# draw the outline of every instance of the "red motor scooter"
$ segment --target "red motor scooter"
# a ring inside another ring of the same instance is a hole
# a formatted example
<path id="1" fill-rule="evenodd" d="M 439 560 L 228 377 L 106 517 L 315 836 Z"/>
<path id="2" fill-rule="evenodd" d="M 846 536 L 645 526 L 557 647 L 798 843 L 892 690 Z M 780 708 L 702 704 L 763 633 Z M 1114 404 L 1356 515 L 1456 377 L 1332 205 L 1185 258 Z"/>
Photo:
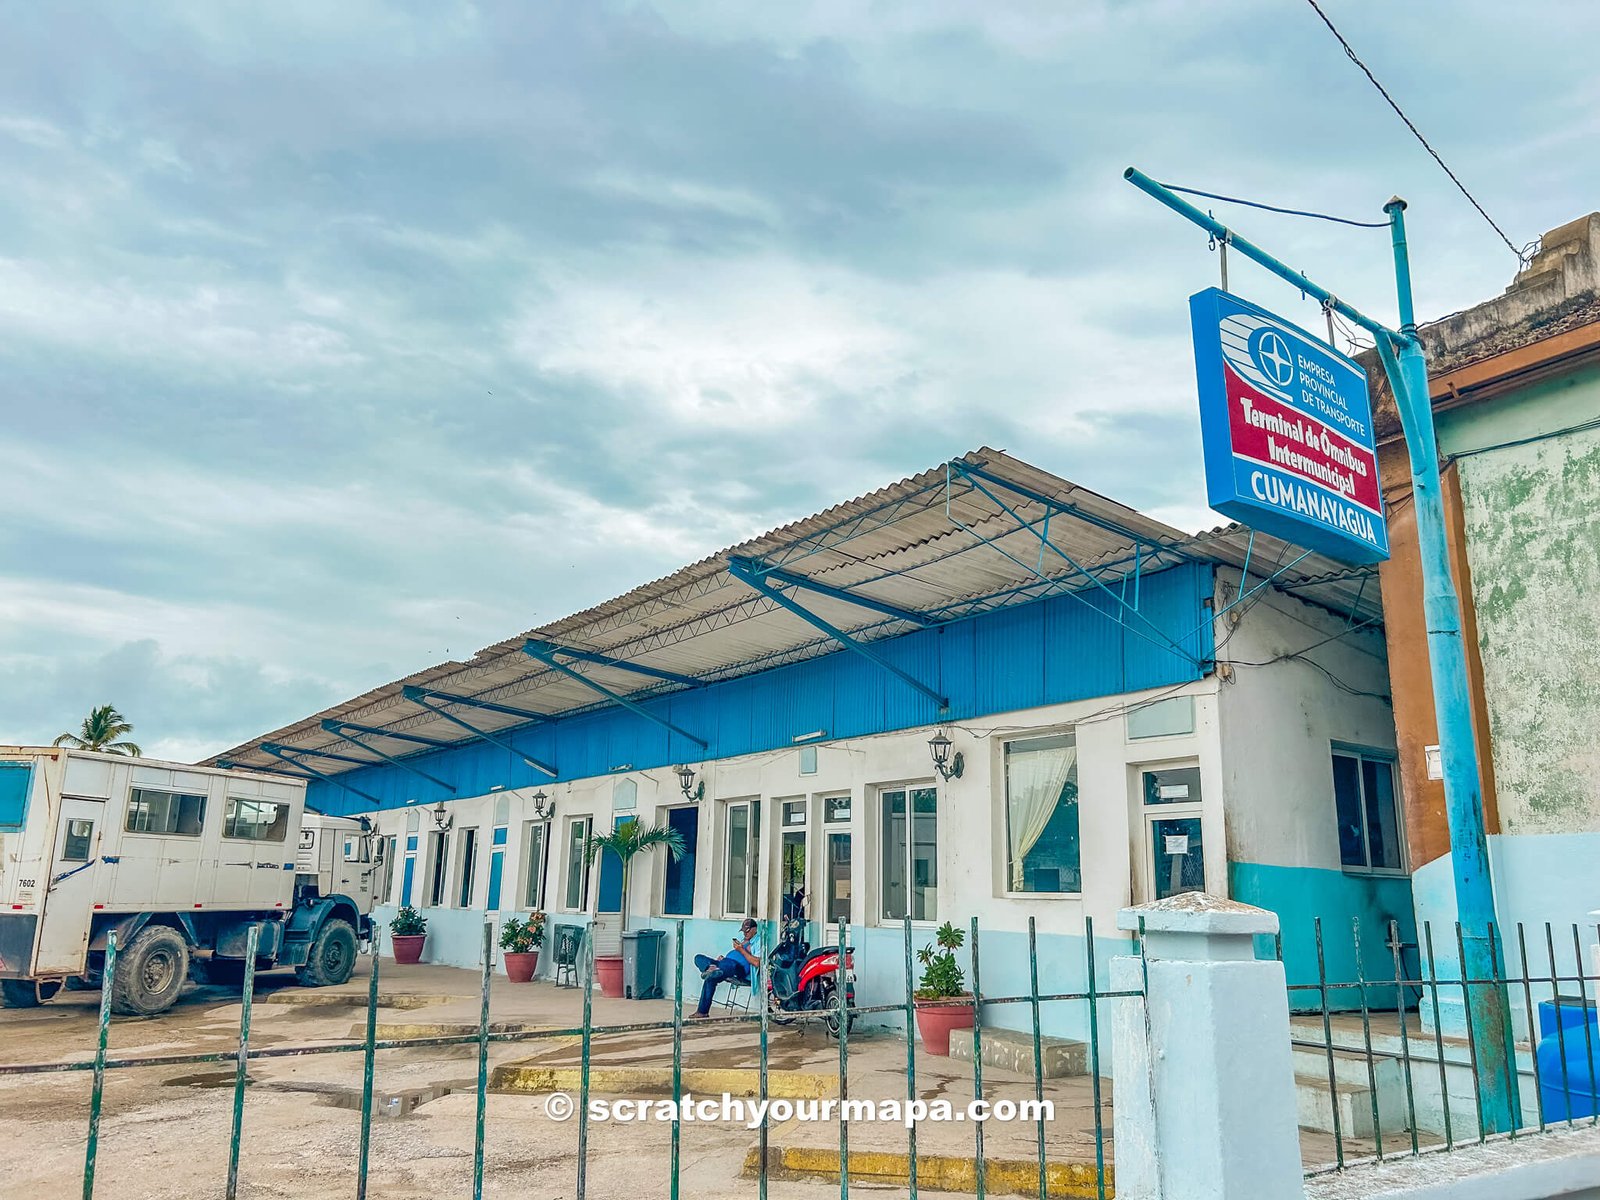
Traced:
<path id="1" fill-rule="evenodd" d="M 824 1022 L 830 1036 L 838 1037 L 842 1028 L 838 989 L 842 980 L 845 991 L 844 1020 L 853 1027 L 855 1002 L 855 976 L 852 947 L 844 947 L 842 972 L 840 966 L 840 947 L 833 945 L 811 948 L 805 937 L 805 918 L 802 894 L 784 898 L 785 916 L 778 944 L 770 954 L 768 991 L 769 1019 L 778 1024 L 792 1024 L 806 1014 L 813 1014 Z"/>

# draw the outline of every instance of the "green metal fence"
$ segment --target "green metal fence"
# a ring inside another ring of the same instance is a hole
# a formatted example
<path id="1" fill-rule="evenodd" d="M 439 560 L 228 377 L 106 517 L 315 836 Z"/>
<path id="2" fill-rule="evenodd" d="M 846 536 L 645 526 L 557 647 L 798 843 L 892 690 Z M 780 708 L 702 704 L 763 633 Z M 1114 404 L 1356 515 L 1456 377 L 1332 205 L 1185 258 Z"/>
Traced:
<path id="1" fill-rule="evenodd" d="M 1444 935 L 1451 940 L 1437 947 L 1432 923 L 1424 922 L 1415 943 L 1404 941 L 1397 922 L 1388 923 L 1382 943 L 1390 969 L 1370 978 L 1363 969 L 1361 921 L 1351 922 L 1349 947 L 1356 963 L 1355 979 L 1330 980 L 1327 967 L 1330 945 L 1320 919 L 1314 922 L 1317 982 L 1288 985 L 1291 1004 L 1319 1028 L 1321 1036 L 1293 1036 L 1292 1046 L 1322 1058 L 1332 1137 L 1332 1159 L 1307 1167 L 1307 1176 L 1343 1170 L 1356 1164 L 1447 1152 L 1462 1146 L 1516 1140 L 1553 1130 L 1600 1125 L 1600 1028 L 1596 998 L 1600 993 L 1600 960 L 1586 971 L 1585 928 L 1600 942 L 1600 927 L 1546 925 L 1534 931 L 1532 953 L 1528 929 L 1517 923 L 1513 948 L 1493 924 L 1484 929 L 1493 974 L 1476 979 L 1461 970 L 1470 933 L 1457 922 Z M 1497 1114 L 1485 1099 L 1487 1070 L 1469 1022 L 1460 1022 L 1463 1037 L 1445 1033 L 1453 1000 L 1464 1010 L 1481 996 L 1496 996 L 1514 1052 L 1494 1079 L 1511 1099 L 1509 1112 Z M 1359 1110 L 1344 1111 L 1340 1091 L 1354 1102 L 1365 1082 Z M 1341 1070 L 1363 1076 L 1352 1091 Z M 1348 1128 L 1358 1116 L 1363 1129 Z"/>
<path id="2" fill-rule="evenodd" d="M 251 1046 L 256 930 L 251 931 L 245 966 L 237 1047 L 229 1051 L 113 1057 L 108 1054 L 111 988 L 101 991 L 96 1049 L 92 1058 L 65 1062 L 0 1064 L 0 1079 L 84 1071 L 93 1074 L 81 1194 L 88 1200 L 95 1194 L 107 1072 L 214 1063 L 233 1063 L 232 1116 L 225 1195 L 231 1200 L 239 1193 L 241 1139 L 246 1116 L 247 1066 L 252 1061 L 347 1053 L 363 1055 L 359 1150 L 354 1190 L 358 1200 L 368 1195 L 373 1106 L 377 1051 L 473 1046 L 477 1053 L 476 1106 L 472 1178 L 473 1200 L 483 1196 L 490 1045 L 577 1039 L 582 1049 L 576 1129 L 575 1196 L 584 1200 L 588 1191 L 591 1060 L 596 1036 L 652 1032 L 671 1038 L 672 1100 L 684 1098 L 684 921 L 677 921 L 672 1020 L 596 1025 L 593 1018 L 594 940 L 585 938 L 581 1025 L 569 1028 L 528 1030 L 491 1029 L 492 924 L 484 923 L 480 1006 L 476 1030 L 470 1033 L 397 1039 L 377 1038 L 381 955 L 374 941 L 366 998 L 365 1035 L 361 1040 L 292 1046 Z M 1102 1053 L 1099 1026 L 1105 1001 L 1144 996 L 1144 991 L 1103 991 L 1098 984 L 1093 920 L 1084 922 L 1084 990 L 1048 992 L 1041 986 L 1036 925 L 1030 917 L 1027 932 L 1030 987 L 1024 995 L 988 995 L 983 991 L 981 932 L 976 918 L 970 924 L 971 991 L 975 1014 L 972 1029 L 972 1099 L 987 1100 L 983 1058 L 985 1026 L 1004 1005 L 1026 1005 L 1032 1045 L 1034 1099 L 1045 1099 L 1042 1018 L 1047 1006 L 1080 1005 L 1085 1016 L 1088 1072 L 1093 1100 L 1093 1173 L 1075 1194 L 1104 1198 L 1112 1194 L 1101 1093 Z M 906 1028 L 906 1100 L 918 1099 L 918 1056 L 916 1052 L 913 930 L 909 919 L 903 922 L 905 985 L 903 1001 L 862 1006 L 847 1003 L 846 954 L 840 953 L 833 998 L 838 1010 L 777 1013 L 781 1020 L 837 1026 L 838 1184 L 840 1198 L 849 1197 L 851 1182 L 849 1123 L 845 1116 L 850 1084 L 851 1023 L 861 1018 L 900 1017 Z M 733 1021 L 749 1024 L 756 1040 L 760 1101 L 768 1099 L 773 1010 L 766 1002 L 772 938 L 762 939 L 768 948 L 754 984 L 760 1002 L 754 1013 L 715 1022 L 724 1029 Z M 1048 1196 L 1052 1140 L 1041 1104 L 1035 1134 L 1037 1197 Z M 759 1152 L 749 1184 L 753 1195 L 766 1198 L 771 1170 L 768 1120 L 764 1116 L 757 1131 Z M 987 1194 L 989 1169 L 982 1122 L 972 1123 L 973 1180 L 978 1197 Z M 669 1194 L 677 1200 L 682 1182 L 682 1121 L 676 1116 L 671 1123 Z M 918 1194 L 918 1129 L 914 1120 L 906 1131 L 907 1191 L 912 1198 Z M 101 978 L 111 978 L 118 949 L 114 933 L 107 941 Z M 1057 1147 L 1054 1161 L 1082 1162 L 1080 1150 Z M 847 947 L 847 927 L 840 922 L 837 945 Z M 1142 960 L 1143 937 L 1135 942 Z"/>

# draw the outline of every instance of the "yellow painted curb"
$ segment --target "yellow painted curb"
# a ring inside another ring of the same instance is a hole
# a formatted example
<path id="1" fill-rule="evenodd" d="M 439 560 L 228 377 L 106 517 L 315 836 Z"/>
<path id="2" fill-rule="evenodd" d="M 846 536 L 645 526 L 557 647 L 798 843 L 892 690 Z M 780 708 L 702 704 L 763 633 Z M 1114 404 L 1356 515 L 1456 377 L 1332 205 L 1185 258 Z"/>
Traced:
<path id="1" fill-rule="evenodd" d="M 577 1067 L 553 1067 L 524 1063 L 511 1063 L 496 1067 L 489 1086 L 495 1091 L 522 1092 L 578 1091 L 581 1086 L 581 1070 Z M 624 1067 L 591 1065 L 588 1079 L 591 1093 L 625 1095 L 648 1093 L 671 1095 L 673 1074 L 670 1067 Z M 755 1096 L 760 1094 L 760 1072 L 751 1068 L 684 1068 L 681 1073 L 681 1091 L 701 1096 L 724 1093 L 735 1096 Z M 837 1095 L 837 1075 L 789 1070 L 769 1070 L 767 1096 L 773 1099 L 821 1099 Z"/>
<path id="2" fill-rule="evenodd" d="M 769 1176 L 839 1181 L 839 1155 L 837 1150 L 811 1147 L 770 1147 L 769 1152 Z M 977 1165 L 973 1158 L 918 1153 L 917 1184 L 930 1190 L 976 1193 Z M 907 1186 L 910 1179 L 909 1157 L 906 1153 L 852 1150 L 848 1154 L 848 1171 L 851 1182 Z M 985 1186 L 988 1194 L 1038 1196 L 1038 1163 L 1033 1159 L 985 1159 Z M 1046 1163 L 1046 1196 L 1083 1200 L 1094 1200 L 1099 1194 L 1093 1163 Z M 743 1173 L 750 1178 L 760 1174 L 760 1148 L 753 1148 L 747 1156 Z M 1111 1167 L 1106 1167 L 1107 1196 L 1113 1196 Z"/>
<path id="3" fill-rule="evenodd" d="M 391 1023 L 378 1022 L 375 1028 L 375 1037 L 379 1040 L 394 1040 L 462 1036 L 475 1036 L 478 1029 L 477 1023 Z M 533 1031 L 547 1026 L 507 1023 L 491 1023 L 490 1028 L 491 1033 L 516 1033 Z M 350 1038 L 365 1039 L 366 1027 L 364 1022 L 352 1026 Z"/>
<path id="4" fill-rule="evenodd" d="M 337 992 L 324 989 L 286 989 L 255 998 L 255 1003 L 301 1007 L 353 1007 L 365 1009 L 367 1003 L 367 992 Z M 379 993 L 378 1007 L 404 1010 L 448 1004 L 469 998 L 444 995 L 432 995 L 408 993 Z"/>

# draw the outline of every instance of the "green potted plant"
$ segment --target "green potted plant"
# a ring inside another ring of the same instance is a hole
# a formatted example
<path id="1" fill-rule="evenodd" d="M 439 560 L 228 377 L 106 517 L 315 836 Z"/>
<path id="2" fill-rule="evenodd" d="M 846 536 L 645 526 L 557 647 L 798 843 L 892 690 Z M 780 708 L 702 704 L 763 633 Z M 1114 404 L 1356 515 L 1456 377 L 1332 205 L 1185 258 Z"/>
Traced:
<path id="1" fill-rule="evenodd" d="M 401 964 L 414 964 L 420 961 L 426 937 L 427 920 L 413 907 L 406 904 L 400 908 L 389 924 L 394 960 Z"/>
<path id="2" fill-rule="evenodd" d="M 954 953 L 964 945 L 964 932 L 947 921 L 935 931 L 934 940 L 917 953 L 924 970 L 920 984 L 914 993 L 917 1027 L 925 1050 L 930 1054 L 948 1056 L 950 1035 L 953 1030 L 972 1028 L 975 1017 L 975 1008 L 971 994 L 965 988 L 964 975 Z"/>
<path id="3" fill-rule="evenodd" d="M 542 911 L 533 911 L 525 921 L 514 916 L 507 919 L 501 927 L 499 945 L 503 951 L 507 976 L 513 983 L 529 983 L 537 971 L 540 950 L 544 940 L 546 917 Z"/>
<path id="4" fill-rule="evenodd" d="M 607 834 L 590 836 L 586 845 L 587 858 L 590 863 L 604 850 L 617 855 L 621 868 L 621 929 L 625 932 L 627 928 L 629 887 L 632 863 L 635 857 L 658 846 L 665 846 L 675 861 L 686 851 L 682 834 L 669 826 L 646 827 L 637 818 L 624 821 Z M 619 954 L 595 957 L 595 975 L 605 996 L 619 998 L 623 996 L 623 960 Z"/>

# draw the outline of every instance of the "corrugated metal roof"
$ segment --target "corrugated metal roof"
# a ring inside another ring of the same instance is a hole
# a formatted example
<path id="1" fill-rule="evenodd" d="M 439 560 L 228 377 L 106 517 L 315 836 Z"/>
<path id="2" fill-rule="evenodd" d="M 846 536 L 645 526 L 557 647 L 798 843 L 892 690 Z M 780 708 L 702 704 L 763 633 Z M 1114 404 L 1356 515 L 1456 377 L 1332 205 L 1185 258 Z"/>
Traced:
<path id="1" fill-rule="evenodd" d="M 404 698 L 405 686 L 422 687 L 552 716 L 596 706 L 597 693 L 523 652 L 526 639 L 539 640 L 710 682 L 828 653 L 839 644 L 729 572 L 730 560 L 743 558 L 940 621 L 1014 605 L 1066 590 L 1194 559 L 1244 566 L 1250 531 L 1237 524 L 1194 537 L 1000 451 L 985 448 L 724 550 L 602 604 L 487 647 L 468 660 L 441 663 L 370 691 L 212 758 L 267 769 L 281 764 L 261 744 L 358 756 L 360 751 L 322 729 L 328 718 L 451 743 L 472 740 L 462 728 Z M 1373 568 L 1351 568 L 1312 554 L 1276 581 L 1286 591 L 1362 621 L 1377 619 L 1381 611 Z M 907 632 L 913 624 L 828 596 L 804 590 L 795 597 L 814 614 L 864 642 Z M 573 662 L 586 678 L 633 698 L 678 688 L 611 666 Z M 1252 575 L 1264 578 L 1300 551 L 1259 533 L 1250 556 Z M 524 723 L 521 717 L 465 706 L 452 711 L 489 733 Z M 416 750 L 416 742 L 363 734 L 373 747 L 396 756 Z M 314 758 L 311 765 L 327 775 L 355 768 L 350 763 Z"/>

